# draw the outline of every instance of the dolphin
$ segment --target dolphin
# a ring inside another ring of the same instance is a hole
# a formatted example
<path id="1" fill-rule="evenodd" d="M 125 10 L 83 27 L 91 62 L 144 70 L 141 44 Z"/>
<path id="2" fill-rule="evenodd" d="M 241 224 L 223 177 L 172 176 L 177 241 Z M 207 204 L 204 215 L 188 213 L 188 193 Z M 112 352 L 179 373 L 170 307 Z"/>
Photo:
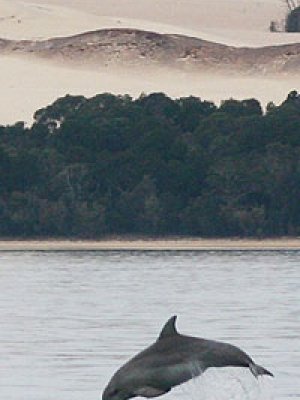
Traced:
<path id="1" fill-rule="evenodd" d="M 224 367 L 228 366 L 249 368 L 252 373 L 257 379 L 259 375 L 266 375 L 273 376 L 273 374 L 263 367 L 256 364 L 244 351 L 233 345 L 226 343 L 183 335 L 178 333 L 175 325 L 177 316 L 172 316 L 164 326 L 156 342 L 138 354 L 122 366 L 113 376 L 103 392 L 102 400 L 126 400 L 138 396 L 149 398 L 160 396 L 168 392 L 174 387 L 202 374 L 207 369 L 211 367 Z"/>

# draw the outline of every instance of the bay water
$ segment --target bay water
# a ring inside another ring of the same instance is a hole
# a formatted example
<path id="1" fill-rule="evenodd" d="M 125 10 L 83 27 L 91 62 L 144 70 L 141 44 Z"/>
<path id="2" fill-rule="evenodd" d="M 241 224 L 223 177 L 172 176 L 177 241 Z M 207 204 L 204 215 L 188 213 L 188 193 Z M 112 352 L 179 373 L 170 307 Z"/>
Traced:
<path id="1" fill-rule="evenodd" d="M 164 323 L 173 315 L 178 315 L 177 326 L 180 333 L 229 342 L 242 348 L 258 363 L 274 373 L 275 378 L 263 377 L 257 381 L 247 369 L 233 368 L 211 369 L 195 380 L 176 388 L 164 396 L 165 400 L 275 400 L 300 399 L 300 252 L 296 251 L 66 251 L 15 252 L 0 252 L 0 399 L 7 400 L 84 400 L 100 399 L 102 391 L 113 373 L 128 359 L 155 341 Z"/>

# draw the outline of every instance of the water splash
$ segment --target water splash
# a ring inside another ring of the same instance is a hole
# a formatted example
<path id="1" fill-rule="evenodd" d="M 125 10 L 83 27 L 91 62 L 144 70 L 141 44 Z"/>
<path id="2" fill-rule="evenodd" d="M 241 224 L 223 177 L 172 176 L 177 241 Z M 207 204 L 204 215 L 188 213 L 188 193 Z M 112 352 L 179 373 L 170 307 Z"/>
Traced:
<path id="1" fill-rule="evenodd" d="M 227 368 L 217 369 L 211 368 L 199 376 L 199 367 L 193 366 L 195 378 L 180 387 L 180 391 L 184 393 L 185 397 L 194 400 L 273 400 L 269 379 L 265 377 L 260 377 L 257 381 L 247 369 L 237 368 Z"/>

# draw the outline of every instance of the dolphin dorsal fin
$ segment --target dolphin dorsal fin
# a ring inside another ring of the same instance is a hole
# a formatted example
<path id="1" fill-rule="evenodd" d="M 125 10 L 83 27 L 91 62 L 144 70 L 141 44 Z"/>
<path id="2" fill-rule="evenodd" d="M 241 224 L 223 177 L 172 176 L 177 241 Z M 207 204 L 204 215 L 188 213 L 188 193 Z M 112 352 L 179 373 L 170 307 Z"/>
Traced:
<path id="1" fill-rule="evenodd" d="M 175 324 L 177 318 L 176 314 L 175 316 L 172 316 L 166 323 L 162 329 L 159 336 L 158 340 L 173 336 L 178 335 L 178 333 Z"/>

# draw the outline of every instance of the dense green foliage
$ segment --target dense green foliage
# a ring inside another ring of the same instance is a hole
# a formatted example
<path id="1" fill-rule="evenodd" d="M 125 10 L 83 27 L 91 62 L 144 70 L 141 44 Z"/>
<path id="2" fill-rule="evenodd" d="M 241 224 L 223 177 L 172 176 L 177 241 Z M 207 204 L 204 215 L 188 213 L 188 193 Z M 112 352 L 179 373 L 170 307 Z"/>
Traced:
<path id="1" fill-rule="evenodd" d="M 34 125 L 27 129 L 22 122 L 11 126 L 0 126 L 0 236 L 5 237 L 100 237 L 104 235 L 194 235 L 206 237 L 300 235 L 300 97 L 297 92 L 291 92 L 285 102 L 279 106 L 269 103 L 265 114 L 255 99 L 241 101 L 227 100 L 218 107 L 212 103 L 192 97 L 173 100 L 161 93 L 144 95 L 135 100 L 128 96 L 118 96 L 103 94 L 87 99 L 81 96 L 67 96 L 36 112 Z"/>

